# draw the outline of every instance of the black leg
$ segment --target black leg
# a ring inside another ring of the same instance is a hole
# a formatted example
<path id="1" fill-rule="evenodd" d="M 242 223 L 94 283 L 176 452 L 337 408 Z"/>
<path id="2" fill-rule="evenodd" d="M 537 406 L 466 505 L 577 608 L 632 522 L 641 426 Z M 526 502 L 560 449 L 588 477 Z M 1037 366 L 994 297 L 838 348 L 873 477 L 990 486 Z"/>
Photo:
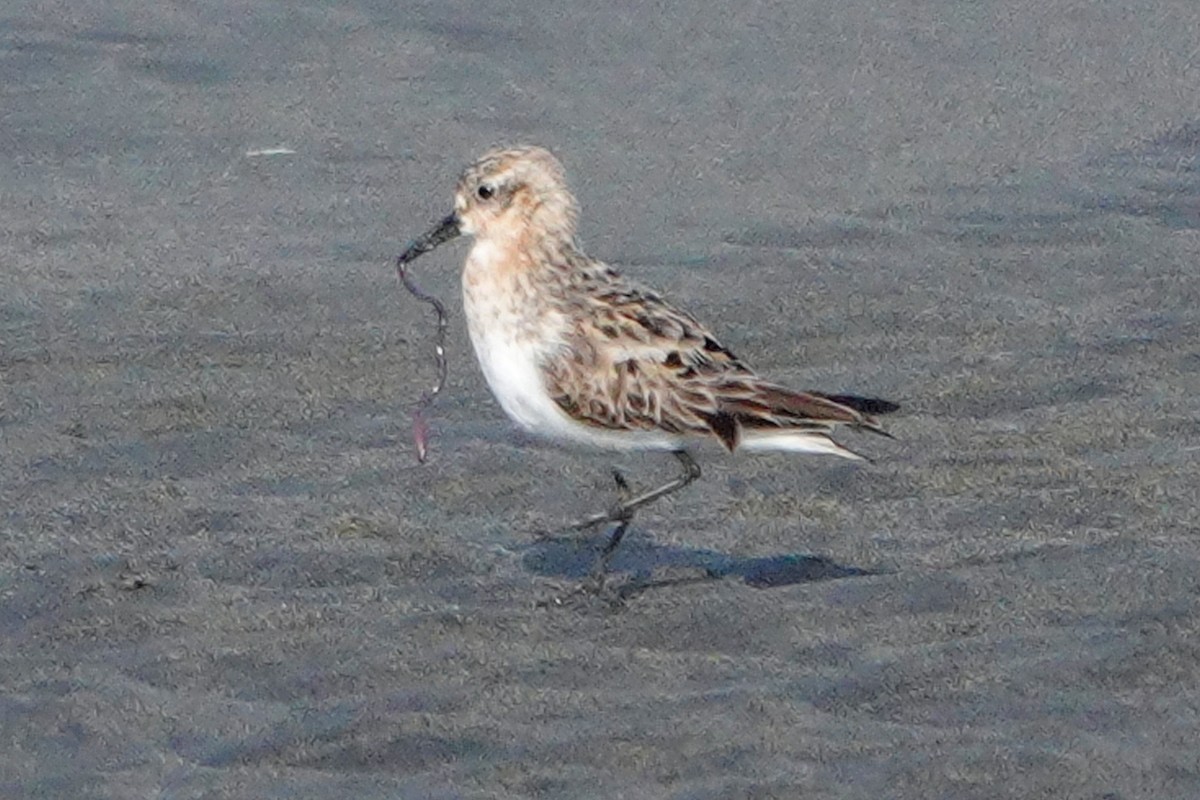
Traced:
<path id="1" fill-rule="evenodd" d="M 632 499 L 628 499 L 629 487 L 622 474 L 614 469 L 613 474 L 618 487 L 618 503 L 608 512 L 592 516 L 571 527 L 576 530 L 584 529 L 607 522 L 616 522 L 617 526 L 610 535 L 585 584 L 587 589 L 598 593 L 603 587 L 608 567 L 626 532 L 636 509 L 683 488 L 701 476 L 701 470 L 694 460 L 684 451 L 673 451 L 685 470 L 677 479 Z"/>
<path id="2" fill-rule="evenodd" d="M 585 589 L 598 593 L 602 590 L 607 572 L 608 565 L 627 530 L 633 516 L 633 511 L 623 506 L 629 498 L 630 488 L 622 473 L 614 468 L 611 473 L 617 486 L 618 502 L 611 513 L 621 515 L 616 519 L 617 525 L 610 534 L 585 583 Z"/>
<path id="3" fill-rule="evenodd" d="M 671 451 L 680 462 L 684 472 L 676 479 L 632 499 L 621 498 L 611 510 L 589 516 L 570 526 L 569 530 L 582 530 L 610 522 L 628 522 L 635 510 L 687 486 L 701 476 L 700 466 L 684 451 Z M 621 476 L 618 480 L 618 486 L 626 482 Z"/>

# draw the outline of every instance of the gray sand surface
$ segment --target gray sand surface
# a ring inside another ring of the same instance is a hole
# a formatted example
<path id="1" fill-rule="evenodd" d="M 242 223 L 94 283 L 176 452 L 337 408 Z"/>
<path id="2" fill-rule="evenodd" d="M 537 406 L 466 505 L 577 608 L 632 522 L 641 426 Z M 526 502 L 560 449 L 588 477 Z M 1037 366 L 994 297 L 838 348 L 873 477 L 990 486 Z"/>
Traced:
<path id="1" fill-rule="evenodd" d="M 634 4 L 232 0 L 197 2 L 7 0 L 0 9 L 0 798 L 1200 798 L 1200 6 L 1195 0 Z M 611 465 L 646 487 L 674 473 L 673 459 L 560 450 L 518 436 L 489 396 L 467 345 L 456 284 L 464 242 L 417 261 L 417 276 L 451 305 L 450 384 L 435 412 L 431 462 L 414 463 L 408 411 L 432 378 L 430 312 L 398 287 L 389 259 L 447 209 L 459 170 L 493 142 L 545 143 L 562 157 L 583 207 L 582 236 L 589 250 L 690 308 L 756 369 L 790 385 L 891 397 L 905 406 L 889 423 L 898 440 L 843 436 L 876 460 L 867 466 L 788 456 L 705 457 L 703 482 L 640 515 L 615 566 L 621 578 L 721 577 L 645 589 L 616 611 L 598 602 L 539 607 L 586 571 L 589 549 L 533 536 L 612 501 Z"/>

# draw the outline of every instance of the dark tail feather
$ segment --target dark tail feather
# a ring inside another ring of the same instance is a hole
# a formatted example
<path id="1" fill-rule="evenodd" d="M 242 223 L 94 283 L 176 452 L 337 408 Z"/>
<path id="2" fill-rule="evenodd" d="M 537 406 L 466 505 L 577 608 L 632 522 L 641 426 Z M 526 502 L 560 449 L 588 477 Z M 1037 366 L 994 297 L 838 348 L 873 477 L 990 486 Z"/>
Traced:
<path id="1" fill-rule="evenodd" d="M 888 414 L 896 411 L 901 407 L 897 403 L 877 398 L 868 398 L 852 395 L 833 395 L 810 392 L 831 401 L 852 409 L 860 413 L 870 415 L 879 415 Z"/>

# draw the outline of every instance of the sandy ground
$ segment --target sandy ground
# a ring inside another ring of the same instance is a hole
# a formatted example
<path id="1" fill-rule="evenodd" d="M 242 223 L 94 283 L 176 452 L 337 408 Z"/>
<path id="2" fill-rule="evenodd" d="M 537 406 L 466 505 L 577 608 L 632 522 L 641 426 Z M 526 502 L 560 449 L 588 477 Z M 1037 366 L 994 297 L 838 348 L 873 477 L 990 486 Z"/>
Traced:
<path id="1" fill-rule="evenodd" d="M 1064 0 L 618 5 L 341 0 L 322 3 L 8 0 L 0 17 L 0 798 L 1200 798 L 1200 7 L 1192 0 L 1122 3 Z M 893 441 L 850 438 L 876 460 L 866 467 L 784 456 L 705 459 L 702 483 L 640 516 L 615 569 L 624 577 L 714 573 L 722 579 L 647 589 L 616 611 L 595 603 L 539 607 L 586 569 L 587 548 L 539 543 L 532 533 L 609 504 L 614 463 L 644 487 L 672 474 L 673 460 L 560 451 L 517 436 L 488 395 L 466 344 L 456 284 L 463 243 L 417 262 L 419 277 L 452 306 L 451 383 L 436 413 L 431 463 L 415 464 L 407 413 L 432 376 L 429 312 L 397 286 L 389 258 L 447 209 L 457 172 L 492 142 L 546 143 L 562 156 L 583 205 L 586 246 L 691 309 L 759 371 L 796 386 L 879 395 L 903 402 Z"/>

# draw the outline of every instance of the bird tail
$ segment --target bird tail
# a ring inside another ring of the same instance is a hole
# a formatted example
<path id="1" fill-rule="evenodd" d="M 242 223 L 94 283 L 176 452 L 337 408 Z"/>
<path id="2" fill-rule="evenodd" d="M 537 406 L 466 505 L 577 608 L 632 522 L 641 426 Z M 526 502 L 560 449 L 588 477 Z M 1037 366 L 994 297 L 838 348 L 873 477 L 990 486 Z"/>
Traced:
<path id="1" fill-rule="evenodd" d="M 863 457 L 834 441 L 828 435 L 835 427 L 845 426 L 892 438 L 874 416 L 898 411 L 899 405 L 890 401 L 845 394 L 834 395 L 815 392 L 800 392 L 764 382 L 755 381 L 725 387 L 720 396 L 720 416 L 735 427 L 734 436 L 721 435 L 728 445 L 740 445 L 752 450 L 778 450 L 832 454 L 850 458 Z"/>
<path id="2" fill-rule="evenodd" d="M 740 441 L 740 448 L 752 452 L 766 452 L 770 451 L 832 455 L 853 460 L 869 460 L 864 456 L 842 445 L 831 438 L 826 433 L 781 428 L 773 430 L 767 429 L 745 430 Z"/>

